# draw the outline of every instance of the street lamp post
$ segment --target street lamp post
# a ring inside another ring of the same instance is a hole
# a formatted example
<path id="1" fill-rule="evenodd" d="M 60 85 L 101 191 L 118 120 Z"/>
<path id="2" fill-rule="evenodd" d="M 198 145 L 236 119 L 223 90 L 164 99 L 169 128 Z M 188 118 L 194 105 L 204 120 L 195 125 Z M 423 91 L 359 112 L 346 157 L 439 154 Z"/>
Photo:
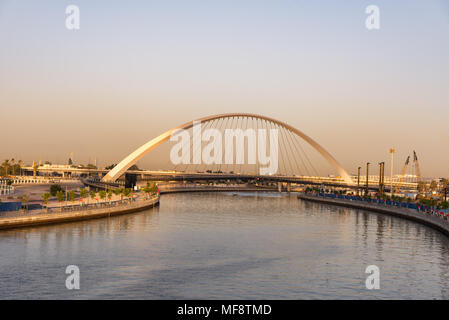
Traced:
<path id="1" fill-rule="evenodd" d="M 390 148 L 391 157 L 390 174 L 390 191 L 392 197 L 393 195 L 393 181 L 394 163 L 394 156 L 395 150 L 394 148 Z"/>
<path id="2" fill-rule="evenodd" d="M 360 193 L 360 179 L 361 167 L 358 167 L 358 172 L 357 187 L 357 194 L 359 197 Z"/>
<path id="3" fill-rule="evenodd" d="M 379 184 L 378 182 L 379 186 L 379 196 L 381 193 L 382 177 L 382 165 L 383 164 L 379 163 Z"/>
<path id="4" fill-rule="evenodd" d="M 385 164 L 384 162 L 380 162 L 379 165 L 379 195 L 382 195 L 384 190 L 384 164 Z"/>
<path id="5" fill-rule="evenodd" d="M 366 186 L 365 195 L 368 195 L 369 181 L 369 167 L 370 163 L 368 162 L 367 161 L 366 168 Z"/>

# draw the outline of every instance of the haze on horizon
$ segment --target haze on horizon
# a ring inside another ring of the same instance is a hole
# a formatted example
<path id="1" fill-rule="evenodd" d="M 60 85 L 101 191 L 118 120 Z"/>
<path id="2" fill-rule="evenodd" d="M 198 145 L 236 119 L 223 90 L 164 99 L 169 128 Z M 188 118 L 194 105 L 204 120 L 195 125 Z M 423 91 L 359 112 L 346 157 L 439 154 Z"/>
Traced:
<path id="1" fill-rule="evenodd" d="M 351 173 L 367 162 L 386 161 L 389 173 L 389 148 L 396 148 L 395 171 L 399 172 L 407 155 L 417 150 L 423 176 L 449 177 L 449 5 L 444 0 L 420 1 L 295 1 L 291 0 L 263 1 L 125 1 L 0 1 L 0 104 L 2 131 L 0 159 L 15 158 L 29 163 L 40 160 L 64 164 L 73 151 L 75 163 L 97 162 L 101 166 L 118 162 L 135 149 L 164 131 L 190 120 L 217 113 L 242 112 L 262 114 L 285 122 L 301 130 L 323 146 Z M 71 31 L 65 28 L 65 7 L 71 3 L 80 7 L 81 30 Z M 373 4 L 380 8 L 381 30 L 367 30 L 365 7 Z M 165 163 L 161 157 L 149 155 L 139 162 L 140 168 L 157 169 Z"/>

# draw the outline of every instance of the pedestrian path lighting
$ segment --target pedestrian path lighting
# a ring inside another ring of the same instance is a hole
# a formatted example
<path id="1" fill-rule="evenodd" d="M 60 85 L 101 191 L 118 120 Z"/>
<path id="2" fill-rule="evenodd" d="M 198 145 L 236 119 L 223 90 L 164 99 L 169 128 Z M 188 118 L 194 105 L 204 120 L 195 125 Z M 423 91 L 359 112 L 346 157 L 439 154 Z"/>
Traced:
<path id="1" fill-rule="evenodd" d="M 371 163 L 367 162 L 366 167 L 366 186 L 365 195 L 368 195 L 369 179 L 369 166 L 370 164 Z"/>

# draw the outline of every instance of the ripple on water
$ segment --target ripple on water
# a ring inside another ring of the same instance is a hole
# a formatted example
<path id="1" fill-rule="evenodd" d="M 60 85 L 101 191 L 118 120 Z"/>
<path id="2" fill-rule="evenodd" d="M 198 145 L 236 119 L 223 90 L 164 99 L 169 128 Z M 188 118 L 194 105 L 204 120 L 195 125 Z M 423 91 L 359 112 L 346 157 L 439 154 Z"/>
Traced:
<path id="1" fill-rule="evenodd" d="M 428 298 L 447 299 L 449 294 L 449 241 L 445 236 L 427 227 L 408 221 L 375 213 L 300 201 L 296 197 L 274 193 L 240 193 L 236 196 L 231 193 L 166 194 L 162 196 L 160 206 L 144 212 L 109 218 L 28 229 L 11 230 L 0 233 L 0 299 L 55 298 L 210 299 L 317 299 Z M 81 291 L 69 291 L 65 289 L 65 267 L 70 264 L 79 265 L 81 272 Z M 365 290 L 365 267 L 372 264 L 379 266 L 381 273 L 381 290 Z"/>

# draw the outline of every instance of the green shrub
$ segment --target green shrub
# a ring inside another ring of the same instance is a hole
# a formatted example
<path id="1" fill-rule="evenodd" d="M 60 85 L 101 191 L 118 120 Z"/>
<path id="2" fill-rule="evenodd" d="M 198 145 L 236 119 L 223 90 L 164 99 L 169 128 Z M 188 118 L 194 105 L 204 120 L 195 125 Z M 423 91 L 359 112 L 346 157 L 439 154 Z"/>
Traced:
<path id="1" fill-rule="evenodd" d="M 106 195 L 106 191 L 105 190 L 101 190 L 99 193 L 99 195 L 101 199 L 105 199 Z"/>
<path id="2" fill-rule="evenodd" d="M 42 197 L 44 204 L 48 204 L 48 200 L 50 199 L 51 195 L 50 193 L 44 193 L 42 196 Z"/>
<path id="3" fill-rule="evenodd" d="M 50 193 L 52 196 L 56 196 L 58 191 L 61 191 L 62 193 L 63 190 L 61 186 L 57 184 L 54 184 L 50 186 Z"/>
<path id="4" fill-rule="evenodd" d="M 70 201 L 74 201 L 76 196 L 74 191 L 72 190 L 68 192 L 68 200 Z"/>
<path id="5" fill-rule="evenodd" d="M 60 190 L 61 191 L 57 191 L 56 195 L 58 202 L 62 202 L 64 199 L 64 192 Z"/>

